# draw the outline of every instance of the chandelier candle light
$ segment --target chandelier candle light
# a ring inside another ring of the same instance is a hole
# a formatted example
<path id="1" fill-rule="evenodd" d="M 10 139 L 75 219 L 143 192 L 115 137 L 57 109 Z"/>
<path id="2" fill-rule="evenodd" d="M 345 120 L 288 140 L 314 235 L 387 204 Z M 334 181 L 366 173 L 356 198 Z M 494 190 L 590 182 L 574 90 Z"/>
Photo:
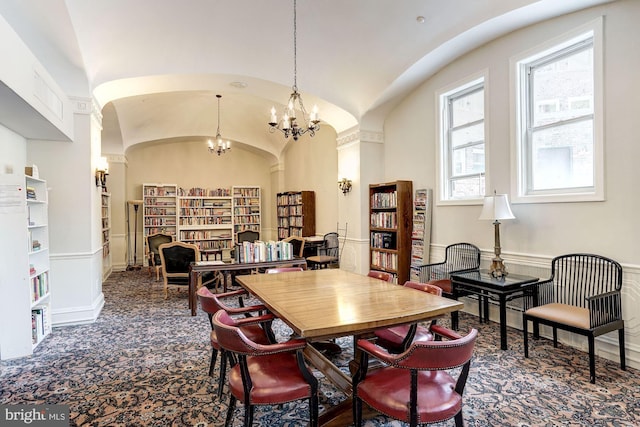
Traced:
<path id="1" fill-rule="evenodd" d="M 218 106 L 218 114 L 217 133 L 215 138 L 215 142 L 210 139 L 208 141 L 208 149 L 210 153 L 215 153 L 219 156 L 227 151 L 231 149 L 231 145 L 230 141 L 223 141 L 220 131 L 220 100 L 222 96 L 218 94 L 217 96 L 216 94 Z"/>
<path id="2" fill-rule="evenodd" d="M 278 120 L 275 107 L 271 107 L 271 115 L 269 125 L 269 130 L 272 134 L 276 130 L 282 131 L 286 139 L 291 135 L 296 142 L 301 134 L 302 135 L 308 132 L 310 136 L 314 136 L 316 131 L 319 130 L 318 109 L 316 105 L 308 116 L 297 86 L 297 29 L 296 0 L 294 0 L 294 32 L 293 36 L 294 44 L 294 82 L 289 100 L 280 120 Z M 296 110 L 300 112 L 301 116 L 300 120 L 301 124 L 298 123 Z"/>
<path id="3" fill-rule="evenodd" d="M 495 255 L 492 260 L 489 270 L 489 274 L 496 278 L 502 278 L 508 274 L 501 257 L 500 234 L 499 228 L 500 220 L 515 218 L 510 208 L 509 202 L 506 194 L 496 194 L 494 190 L 494 195 L 490 196 L 485 196 L 482 211 L 479 220 L 492 220 L 494 225 L 495 237 L 494 251 Z"/>

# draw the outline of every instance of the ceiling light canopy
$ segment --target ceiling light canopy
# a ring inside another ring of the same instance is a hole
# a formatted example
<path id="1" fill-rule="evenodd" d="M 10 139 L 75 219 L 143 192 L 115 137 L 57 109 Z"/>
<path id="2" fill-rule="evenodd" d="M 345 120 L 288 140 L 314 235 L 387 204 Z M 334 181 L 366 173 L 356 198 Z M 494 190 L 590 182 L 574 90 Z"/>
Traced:
<path id="1" fill-rule="evenodd" d="M 290 135 L 297 141 L 300 136 L 308 132 L 312 137 L 319 128 L 318 110 L 316 105 L 310 114 L 307 113 L 297 86 L 297 25 L 296 0 L 294 0 L 293 38 L 294 42 L 294 83 L 292 87 L 293 91 L 285 108 L 280 119 L 277 116 L 275 107 L 271 107 L 271 116 L 269 124 L 269 131 L 272 133 L 278 130 L 282 132 L 287 139 Z"/>
<path id="2" fill-rule="evenodd" d="M 217 94 L 218 111 L 217 134 L 216 132 L 215 142 L 210 139 L 208 141 L 208 149 L 210 153 L 215 153 L 219 156 L 227 151 L 231 149 L 230 141 L 224 141 L 221 135 L 220 130 L 220 103 L 221 95 Z"/>

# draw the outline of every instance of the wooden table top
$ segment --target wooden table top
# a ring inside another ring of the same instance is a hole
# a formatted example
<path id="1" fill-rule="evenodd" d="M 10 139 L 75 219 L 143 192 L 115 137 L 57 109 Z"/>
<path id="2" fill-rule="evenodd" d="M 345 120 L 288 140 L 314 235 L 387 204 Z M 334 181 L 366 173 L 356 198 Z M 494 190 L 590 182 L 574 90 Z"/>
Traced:
<path id="1" fill-rule="evenodd" d="M 291 327 L 300 336 L 312 341 L 342 336 L 363 334 L 380 328 L 432 319 L 463 308 L 463 304 L 457 301 L 433 295 L 428 293 L 338 269 L 325 269 L 273 274 L 245 275 L 237 276 L 236 280 L 251 293 L 261 300 L 275 314 Z"/>

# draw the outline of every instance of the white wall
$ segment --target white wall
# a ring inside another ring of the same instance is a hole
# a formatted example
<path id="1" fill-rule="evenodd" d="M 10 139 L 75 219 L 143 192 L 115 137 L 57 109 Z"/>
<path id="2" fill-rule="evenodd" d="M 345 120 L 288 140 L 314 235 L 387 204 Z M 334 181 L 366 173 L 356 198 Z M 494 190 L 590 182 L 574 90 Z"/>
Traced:
<path id="1" fill-rule="evenodd" d="M 639 366 L 640 336 L 640 321 L 636 308 L 640 301 L 638 241 L 640 226 L 637 213 L 640 209 L 640 197 L 636 189 L 640 178 L 637 120 L 640 115 L 640 80 L 636 75 L 640 65 L 640 50 L 636 47 L 640 34 L 637 18 L 640 14 L 640 1 L 623 0 L 538 24 L 515 32 L 488 44 L 458 59 L 427 80 L 392 112 L 385 123 L 385 171 L 387 180 L 406 178 L 414 181 L 414 187 L 436 188 L 436 91 L 482 70 L 488 70 L 488 87 L 489 105 L 487 143 L 491 188 L 501 192 L 510 192 L 516 183 L 510 182 L 510 158 L 514 143 L 511 139 L 509 68 L 510 57 L 536 46 L 600 16 L 604 15 L 605 101 L 605 167 L 606 201 L 600 202 L 537 204 L 519 204 L 511 206 L 517 219 L 503 222 L 501 229 L 503 256 L 513 270 L 532 271 L 533 267 L 546 267 L 551 257 L 571 252 L 590 252 L 608 256 L 622 263 L 625 268 L 625 282 L 623 286 L 624 309 L 628 346 L 632 349 L 631 362 Z M 442 246 L 466 240 L 484 249 L 486 259 L 493 249 L 493 227 L 489 222 L 477 220 L 482 206 L 436 206 L 433 211 L 432 242 L 435 250 L 432 259 L 442 256 Z M 578 340 L 574 344 L 582 347 L 585 340 Z M 603 341 L 615 343 L 615 339 Z"/>

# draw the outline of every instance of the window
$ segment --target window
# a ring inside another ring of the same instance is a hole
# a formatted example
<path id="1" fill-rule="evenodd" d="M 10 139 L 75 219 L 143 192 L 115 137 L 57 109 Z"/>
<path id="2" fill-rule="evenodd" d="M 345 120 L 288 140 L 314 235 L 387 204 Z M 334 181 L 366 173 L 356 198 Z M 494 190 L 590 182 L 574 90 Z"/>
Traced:
<path id="1" fill-rule="evenodd" d="M 598 106 L 600 94 L 600 41 L 596 31 L 592 28 L 547 48 L 516 62 L 518 103 L 517 166 L 518 193 L 514 200 L 532 200 L 545 202 L 560 201 L 602 200 L 602 166 L 601 115 Z"/>
<path id="2" fill-rule="evenodd" d="M 440 201 L 452 201 L 475 200 L 482 198 L 485 193 L 485 98 L 484 76 L 462 85 L 458 85 L 453 89 L 439 95 L 440 125 Z"/>

